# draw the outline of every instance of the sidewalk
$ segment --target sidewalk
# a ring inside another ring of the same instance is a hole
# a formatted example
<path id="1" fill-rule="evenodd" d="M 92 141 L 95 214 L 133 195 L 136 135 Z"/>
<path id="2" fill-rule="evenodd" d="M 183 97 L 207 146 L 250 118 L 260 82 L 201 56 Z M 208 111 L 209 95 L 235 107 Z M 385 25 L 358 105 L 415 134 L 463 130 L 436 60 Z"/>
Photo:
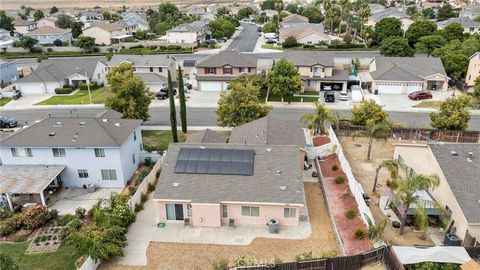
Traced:
<path id="1" fill-rule="evenodd" d="M 283 50 L 269 49 L 262 48 L 262 44 L 263 46 L 265 44 L 265 40 L 263 32 L 262 32 L 261 36 L 258 37 L 253 53 L 279 53 L 283 52 Z"/>
<path id="2" fill-rule="evenodd" d="M 226 42 L 222 44 L 221 48 L 207 50 L 203 50 L 195 52 L 193 53 L 196 54 L 215 54 L 220 52 L 221 51 L 225 51 L 230 45 L 237 36 L 243 31 L 243 27 L 241 25 L 234 33 L 231 38 L 226 41 Z"/>

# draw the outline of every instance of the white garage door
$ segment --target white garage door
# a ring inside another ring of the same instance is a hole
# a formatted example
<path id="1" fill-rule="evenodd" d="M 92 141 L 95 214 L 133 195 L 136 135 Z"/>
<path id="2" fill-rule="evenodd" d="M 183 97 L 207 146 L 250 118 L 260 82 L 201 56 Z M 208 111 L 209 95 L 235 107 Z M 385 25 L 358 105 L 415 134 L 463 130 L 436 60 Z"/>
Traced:
<path id="1" fill-rule="evenodd" d="M 401 94 L 402 92 L 402 85 L 400 84 L 379 84 L 378 86 L 378 90 L 379 94 Z"/>
<path id="2" fill-rule="evenodd" d="M 42 84 L 17 84 L 16 87 L 18 89 L 22 92 L 23 95 L 42 94 L 46 93 L 45 92 L 44 87 Z"/>
<path id="3" fill-rule="evenodd" d="M 219 82 L 213 82 L 203 81 L 198 83 L 200 83 L 200 90 L 203 91 L 221 91 L 222 89 L 222 85 L 225 83 Z"/>
<path id="4" fill-rule="evenodd" d="M 407 84 L 407 94 L 417 91 L 421 90 L 420 89 L 419 85 L 417 84 Z"/>

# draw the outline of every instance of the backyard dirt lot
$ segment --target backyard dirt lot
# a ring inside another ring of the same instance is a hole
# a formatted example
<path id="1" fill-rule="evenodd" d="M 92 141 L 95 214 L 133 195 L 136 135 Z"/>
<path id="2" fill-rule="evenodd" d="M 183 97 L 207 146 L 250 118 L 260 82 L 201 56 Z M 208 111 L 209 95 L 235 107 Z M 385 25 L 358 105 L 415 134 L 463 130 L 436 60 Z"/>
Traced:
<path id="1" fill-rule="evenodd" d="M 312 251 L 314 256 L 318 257 L 328 251 L 337 250 L 335 238 L 326 209 L 325 202 L 320 187 L 319 183 L 304 183 L 312 230 L 312 234 L 309 238 L 302 240 L 291 240 L 275 239 L 257 238 L 249 245 L 225 245 L 191 244 L 165 243 L 151 242 L 147 250 L 148 264 L 146 267 L 136 267 L 116 265 L 112 263 L 103 263 L 99 269 L 161 269 L 165 270 L 192 269 L 212 269 L 212 263 L 222 259 L 228 259 L 231 265 L 235 258 L 242 254 L 255 259 L 259 262 L 262 260 L 270 262 L 275 256 L 285 261 L 292 261 L 297 254 Z"/>
<path id="2" fill-rule="evenodd" d="M 381 211 L 378 205 L 380 195 L 384 195 L 384 191 L 386 187 L 385 183 L 388 177 L 388 172 L 382 169 L 379 174 L 377 189 L 376 195 L 372 193 L 373 185 L 377 166 L 384 160 L 393 158 L 394 150 L 394 140 L 383 141 L 385 140 L 374 141 L 371 154 L 371 160 L 367 161 L 368 138 L 358 137 L 356 138 L 340 136 L 339 139 L 345 154 L 351 166 L 354 176 L 362 185 L 364 190 L 370 195 L 371 199 L 370 208 L 377 222 L 387 218 Z M 390 221 L 385 229 L 383 238 L 385 242 L 394 245 L 433 245 L 430 239 L 424 240 L 419 240 L 420 233 L 414 232 L 408 227 L 405 228 L 405 234 L 402 236 L 399 235 L 399 229 L 393 228 Z"/>

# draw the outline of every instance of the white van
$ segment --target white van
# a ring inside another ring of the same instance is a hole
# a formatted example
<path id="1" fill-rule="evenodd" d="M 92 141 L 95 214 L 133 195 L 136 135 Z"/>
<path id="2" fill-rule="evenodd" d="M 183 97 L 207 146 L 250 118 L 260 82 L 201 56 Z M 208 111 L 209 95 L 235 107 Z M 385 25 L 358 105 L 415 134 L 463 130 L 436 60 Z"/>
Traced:
<path id="1" fill-rule="evenodd" d="M 264 35 L 265 39 L 277 39 L 277 37 L 276 33 L 271 33 L 272 32 L 268 33 L 265 33 Z"/>

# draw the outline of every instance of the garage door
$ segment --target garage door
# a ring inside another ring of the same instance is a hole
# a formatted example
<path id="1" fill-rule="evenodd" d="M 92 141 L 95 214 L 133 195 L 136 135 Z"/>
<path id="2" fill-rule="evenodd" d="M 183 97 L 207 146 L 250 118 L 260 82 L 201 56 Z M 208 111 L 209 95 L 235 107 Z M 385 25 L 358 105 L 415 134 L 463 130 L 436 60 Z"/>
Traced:
<path id="1" fill-rule="evenodd" d="M 419 91 L 420 89 L 418 84 L 407 84 L 407 92 L 408 94 L 416 91 Z"/>
<path id="2" fill-rule="evenodd" d="M 42 94 L 44 94 L 44 86 L 43 88 L 42 84 L 17 84 L 16 87 L 18 89 L 22 92 L 23 95 Z"/>
<path id="3" fill-rule="evenodd" d="M 379 94 L 401 94 L 402 92 L 402 85 L 400 84 L 379 84 L 378 86 L 378 90 Z"/>
<path id="4" fill-rule="evenodd" d="M 226 83 L 218 82 L 209 82 L 203 81 L 198 83 L 200 83 L 200 90 L 203 91 L 221 91 L 222 89 L 222 85 Z"/>

